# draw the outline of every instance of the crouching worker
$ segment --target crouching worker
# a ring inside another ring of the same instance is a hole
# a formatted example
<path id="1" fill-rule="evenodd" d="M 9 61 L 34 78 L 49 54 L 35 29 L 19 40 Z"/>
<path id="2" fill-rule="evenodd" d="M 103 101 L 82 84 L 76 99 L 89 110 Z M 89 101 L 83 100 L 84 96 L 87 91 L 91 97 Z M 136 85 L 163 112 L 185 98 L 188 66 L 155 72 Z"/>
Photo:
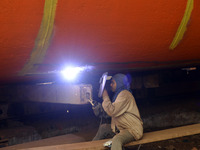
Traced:
<path id="1" fill-rule="evenodd" d="M 111 84 L 110 84 L 112 92 L 115 92 L 112 101 L 110 99 L 108 94 L 106 90 L 104 90 L 103 95 L 103 102 L 102 104 L 103 108 L 108 115 L 112 117 L 111 126 L 112 130 L 116 133 L 117 130 L 119 130 L 119 134 L 118 132 L 112 139 L 112 143 L 111 150 L 122 150 L 123 145 L 132 141 L 141 139 L 143 135 L 143 123 L 140 117 L 140 114 L 134 98 L 132 94 L 129 90 L 130 90 L 130 84 L 126 75 L 122 74 L 117 74 L 112 77 L 112 79 Z"/>

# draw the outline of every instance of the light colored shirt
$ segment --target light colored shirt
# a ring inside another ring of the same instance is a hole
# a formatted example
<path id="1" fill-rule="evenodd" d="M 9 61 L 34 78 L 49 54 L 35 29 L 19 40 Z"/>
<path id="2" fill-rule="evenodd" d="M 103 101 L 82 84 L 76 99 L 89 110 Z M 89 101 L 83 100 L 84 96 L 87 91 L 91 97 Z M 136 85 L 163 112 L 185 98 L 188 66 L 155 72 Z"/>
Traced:
<path id="1" fill-rule="evenodd" d="M 136 104 L 135 99 L 131 93 L 127 90 L 122 90 L 118 95 L 115 101 L 115 102 L 112 103 L 109 97 L 110 96 L 104 96 L 102 105 L 107 114 L 112 117 L 111 127 L 114 133 L 115 131 L 115 126 L 121 131 L 126 129 L 134 136 L 135 140 L 141 139 L 143 135 L 143 123 L 140 117 L 140 114 L 138 108 Z"/>

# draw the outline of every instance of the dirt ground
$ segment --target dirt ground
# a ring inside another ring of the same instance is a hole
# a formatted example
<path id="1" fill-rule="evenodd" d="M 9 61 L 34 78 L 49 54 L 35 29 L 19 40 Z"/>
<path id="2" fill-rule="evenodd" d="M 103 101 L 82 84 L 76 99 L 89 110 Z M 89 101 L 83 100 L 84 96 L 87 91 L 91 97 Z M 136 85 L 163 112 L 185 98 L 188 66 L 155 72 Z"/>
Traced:
<path id="1" fill-rule="evenodd" d="M 184 137 L 173 139 L 162 141 L 150 143 L 136 146 L 134 146 L 126 149 L 129 150 L 200 150 L 200 134 L 196 134 L 198 135 L 195 135 Z"/>
<path id="2" fill-rule="evenodd" d="M 4 127 L 1 123 L 2 129 L 0 132 L 0 136 L 3 141 L 3 136 L 7 139 L 11 138 L 16 140 L 16 142 L 11 143 L 10 146 L 36 140 L 52 138 L 56 136 L 67 135 L 60 140 L 59 144 L 63 144 L 67 142 L 71 143 L 89 141 L 94 137 L 98 129 L 99 125 L 99 120 L 94 114 L 92 110 L 90 105 L 82 106 L 68 106 L 67 110 L 70 110 L 70 113 L 66 113 L 66 109 L 60 110 L 61 111 L 52 113 L 44 114 L 40 116 L 29 116 L 20 120 L 6 121 Z M 148 101 L 148 103 L 141 103 L 144 105 L 138 105 L 140 109 L 141 115 L 144 122 L 144 133 L 148 132 L 162 130 L 168 128 L 198 123 L 200 123 L 200 107 L 199 98 L 193 100 L 191 99 L 183 101 L 183 99 L 178 100 L 174 99 L 163 101 Z M 134 146 L 127 149 L 134 150 L 200 150 L 200 134 L 196 135 L 174 139 L 163 141 L 145 144 L 138 146 Z M 64 140 L 70 136 L 66 134 L 73 134 L 72 141 L 70 140 Z M 35 139 L 35 131 L 40 138 Z M 27 132 L 22 132 L 19 128 L 24 130 L 27 129 Z M 16 132 L 10 129 L 14 129 L 17 128 Z M 21 141 L 17 140 L 18 135 L 20 140 Z M 78 137 L 74 139 L 73 137 Z M 53 142 L 50 143 L 53 145 Z M 9 132 L 5 131 L 9 130 Z M 43 145 L 44 143 L 40 144 Z"/>

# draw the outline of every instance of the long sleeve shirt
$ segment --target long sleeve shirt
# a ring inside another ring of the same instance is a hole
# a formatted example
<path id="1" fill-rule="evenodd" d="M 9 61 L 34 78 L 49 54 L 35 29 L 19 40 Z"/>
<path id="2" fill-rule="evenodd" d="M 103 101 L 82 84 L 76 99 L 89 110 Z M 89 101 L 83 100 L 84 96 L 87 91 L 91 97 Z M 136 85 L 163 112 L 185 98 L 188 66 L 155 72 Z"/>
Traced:
<path id="1" fill-rule="evenodd" d="M 134 98 L 132 94 L 127 90 L 122 90 L 118 95 L 115 101 L 115 102 L 112 103 L 109 97 L 110 96 L 107 96 L 103 97 L 103 101 L 102 105 L 107 114 L 112 117 L 111 127 L 113 131 L 114 133 L 115 131 L 115 125 L 120 131 L 125 130 L 127 130 L 134 136 L 135 140 L 142 138 L 143 134 L 143 123 L 140 117 L 140 114 Z"/>

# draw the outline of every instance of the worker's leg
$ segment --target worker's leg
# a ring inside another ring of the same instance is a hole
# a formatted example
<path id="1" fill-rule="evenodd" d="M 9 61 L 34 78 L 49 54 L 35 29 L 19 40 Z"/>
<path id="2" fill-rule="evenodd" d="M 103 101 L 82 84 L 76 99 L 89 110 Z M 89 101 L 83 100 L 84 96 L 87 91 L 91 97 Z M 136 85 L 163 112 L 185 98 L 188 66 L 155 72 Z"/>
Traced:
<path id="1" fill-rule="evenodd" d="M 104 124 L 100 125 L 100 126 L 96 135 L 93 139 L 93 142 L 95 140 L 99 140 L 107 138 L 111 138 L 115 135 L 112 131 L 111 126 L 110 124 Z"/>
<path id="2" fill-rule="evenodd" d="M 112 140 L 112 143 L 111 150 L 122 150 L 122 147 L 123 145 L 132 141 L 134 141 L 134 138 L 129 131 L 128 133 L 128 130 L 122 130 L 124 131 L 120 131 L 120 133 L 114 136 Z"/>

